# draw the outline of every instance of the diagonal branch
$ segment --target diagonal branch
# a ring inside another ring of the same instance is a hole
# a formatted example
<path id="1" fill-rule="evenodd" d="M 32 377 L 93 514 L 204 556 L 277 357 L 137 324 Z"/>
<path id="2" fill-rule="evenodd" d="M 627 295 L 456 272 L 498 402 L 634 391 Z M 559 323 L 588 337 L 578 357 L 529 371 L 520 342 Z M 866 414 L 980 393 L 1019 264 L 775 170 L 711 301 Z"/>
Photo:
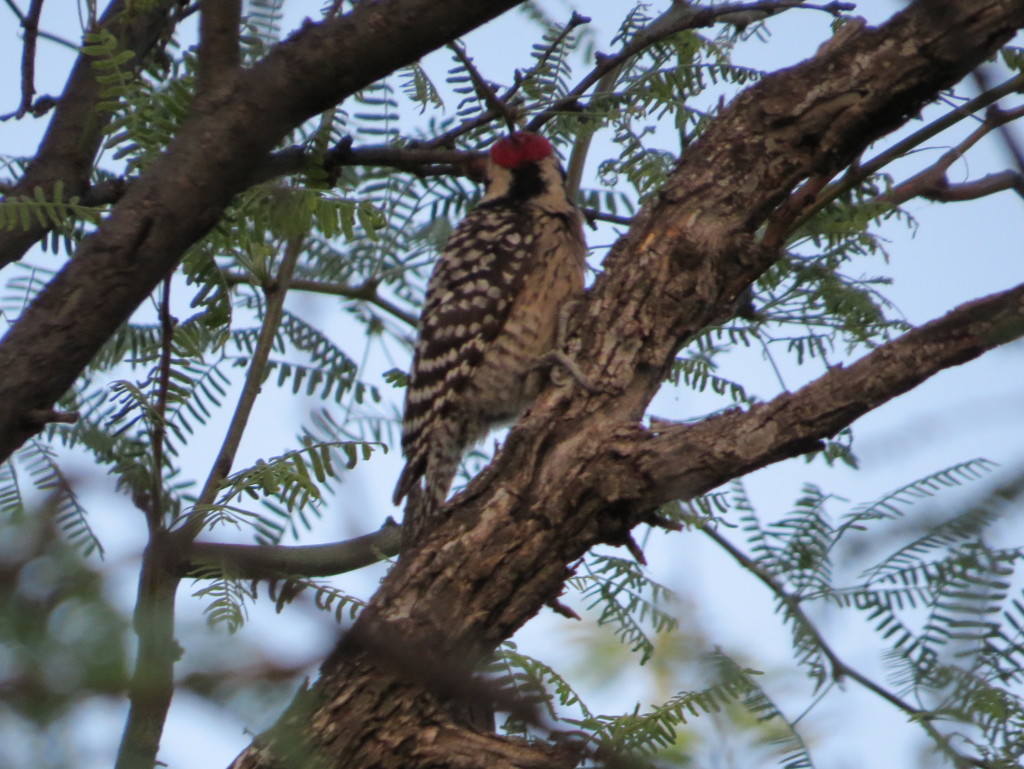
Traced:
<path id="1" fill-rule="evenodd" d="M 266 305 L 258 339 L 250 361 L 243 386 L 220 449 L 201 492 L 197 498 L 192 514 L 175 534 L 179 542 L 186 544 L 195 539 L 205 525 L 204 509 L 213 504 L 221 485 L 230 473 L 239 447 L 257 398 L 261 391 L 270 355 L 282 319 L 284 303 L 295 269 L 305 244 L 304 237 L 295 237 L 286 243 L 276 278 L 273 283 L 264 287 Z"/>
<path id="2" fill-rule="evenodd" d="M 798 597 L 793 595 L 777 580 L 723 536 L 714 528 L 703 526 L 702 531 L 733 558 L 738 564 L 757 578 L 781 601 L 794 616 L 799 618 L 802 626 L 812 637 L 817 648 L 828 661 L 834 679 L 838 681 L 847 678 L 855 681 L 869 691 L 888 702 L 907 716 L 910 721 L 921 726 L 942 752 L 957 769 L 966 769 L 980 764 L 960 754 L 954 747 L 950 738 L 944 735 L 934 726 L 928 712 L 915 707 L 899 696 L 853 668 L 839 657 L 801 606 Z"/>
<path id="3" fill-rule="evenodd" d="M 653 507 L 673 499 L 692 497 L 767 464 L 814 449 L 818 441 L 833 435 L 863 415 L 947 368 L 967 362 L 993 348 L 1024 336 L 1024 284 L 960 306 L 941 317 L 910 331 L 870 353 L 847 368 L 839 366 L 794 393 L 785 393 L 746 412 L 732 411 L 695 424 L 660 428 L 656 436 L 648 436 L 632 452 L 634 473 L 646 479 L 644 495 L 636 504 Z"/>
<path id="4" fill-rule="evenodd" d="M 531 119 L 526 130 L 536 131 L 558 114 L 573 107 L 587 92 L 607 75 L 650 46 L 682 31 L 709 26 L 722 22 L 746 24 L 789 9 L 809 7 L 799 0 L 767 0 L 763 2 L 743 3 L 729 3 L 712 6 L 698 6 L 685 3 L 674 3 L 669 9 L 631 37 L 620 50 L 611 55 L 599 55 L 596 66 L 573 87 L 569 92 Z M 813 8 L 835 14 L 851 10 L 856 6 L 852 3 L 836 2 L 824 7 Z"/>
<path id="5" fill-rule="evenodd" d="M 1 121 L 11 117 L 20 118 L 30 112 L 35 91 L 35 62 L 36 46 L 39 33 L 38 27 L 42 8 L 43 0 L 32 0 L 28 12 L 22 15 L 16 7 L 11 6 L 19 16 L 21 25 L 24 31 L 24 37 L 22 61 L 21 100 L 18 109 L 9 115 L 0 117 Z"/>
<path id="6" fill-rule="evenodd" d="M 181 567 L 187 577 L 208 578 L 213 574 L 238 579 L 269 579 L 287 577 L 312 577 L 331 576 L 363 568 L 386 558 L 398 555 L 401 538 L 400 527 L 389 519 L 378 531 L 349 540 L 325 545 L 293 546 L 246 545 L 194 542 L 185 550 Z"/>

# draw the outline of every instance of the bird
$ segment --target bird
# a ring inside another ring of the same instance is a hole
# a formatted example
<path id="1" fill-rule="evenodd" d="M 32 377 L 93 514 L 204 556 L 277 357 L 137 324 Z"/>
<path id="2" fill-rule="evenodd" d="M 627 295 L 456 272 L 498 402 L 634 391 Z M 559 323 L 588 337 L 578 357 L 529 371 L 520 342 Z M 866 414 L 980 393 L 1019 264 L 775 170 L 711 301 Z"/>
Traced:
<path id="1" fill-rule="evenodd" d="M 564 171 L 550 141 L 540 134 L 523 131 L 504 136 L 491 147 L 488 158 L 486 190 L 479 204 L 453 229 L 428 282 L 405 398 L 401 445 L 406 461 L 392 496 L 396 506 L 409 495 L 403 530 L 403 543 L 414 543 L 441 521 L 439 517 L 463 453 L 491 430 L 516 419 L 538 395 L 545 381 L 544 360 L 548 353 L 558 354 L 566 309 L 583 295 L 586 251 L 582 215 L 567 192 Z"/>

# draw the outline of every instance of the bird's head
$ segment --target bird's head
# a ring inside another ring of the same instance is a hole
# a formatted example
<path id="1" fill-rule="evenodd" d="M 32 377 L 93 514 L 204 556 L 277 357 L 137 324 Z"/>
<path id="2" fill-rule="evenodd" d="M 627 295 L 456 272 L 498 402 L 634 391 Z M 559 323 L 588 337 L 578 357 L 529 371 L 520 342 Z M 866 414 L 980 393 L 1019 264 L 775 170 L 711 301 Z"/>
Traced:
<path id="1" fill-rule="evenodd" d="M 565 175 L 549 140 L 538 134 L 530 132 L 517 132 L 499 140 L 491 148 L 488 175 L 488 186 L 484 201 L 503 200 L 512 203 L 531 203 L 549 209 L 560 209 L 570 205 L 566 197 L 564 185 Z"/>

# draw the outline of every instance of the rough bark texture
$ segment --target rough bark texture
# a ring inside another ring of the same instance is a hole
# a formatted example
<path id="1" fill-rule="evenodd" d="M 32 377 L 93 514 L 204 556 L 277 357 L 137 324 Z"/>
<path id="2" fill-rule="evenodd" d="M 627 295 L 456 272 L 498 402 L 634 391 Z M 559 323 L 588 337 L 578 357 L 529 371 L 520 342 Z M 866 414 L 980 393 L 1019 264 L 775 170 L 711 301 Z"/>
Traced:
<path id="1" fill-rule="evenodd" d="M 877 350 L 849 368 L 836 368 L 799 391 L 697 424 L 644 428 L 639 421 L 680 346 L 692 334 L 727 313 L 745 287 L 777 257 L 754 237 L 757 229 L 800 181 L 814 174 L 837 172 L 871 141 L 913 116 L 934 94 L 959 80 L 1024 24 L 1024 3 L 990 0 L 919 2 L 879 29 L 851 24 L 807 62 L 772 75 L 737 98 L 681 160 L 666 189 L 641 213 L 629 234 L 614 247 L 586 305 L 572 345 L 587 377 L 608 389 L 604 395 L 550 388 L 519 422 L 492 465 L 449 505 L 451 519 L 393 569 L 370 605 L 322 668 L 320 678 L 282 721 L 236 760 L 236 767 L 282 766 L 298 745 L 309 761 L 327 766 L 380 767 L 488 766 L 497 767 L 571 766 L 580 756 L 563 747 L 531 747 L 483 733 L 472 738 L 451 720 L 445 699 L 473 696 L 465 672 L 558 595 L 574 561 L 597 543 L 619 543 L 662 502 L 698 494 L 750 470 L 810 450 L 861 415 L 948 366 L 957 365 L 1024 333 L 1024 286 L 971 303 Z"/>

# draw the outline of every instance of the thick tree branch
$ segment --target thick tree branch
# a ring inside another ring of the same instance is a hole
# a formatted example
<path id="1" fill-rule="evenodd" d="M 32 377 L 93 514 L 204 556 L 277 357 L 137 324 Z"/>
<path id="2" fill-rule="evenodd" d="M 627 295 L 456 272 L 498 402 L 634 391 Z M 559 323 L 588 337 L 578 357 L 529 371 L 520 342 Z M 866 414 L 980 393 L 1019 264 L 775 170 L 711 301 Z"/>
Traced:
<path id="1" fill-rule="evenodd" d="M 320 24 L 309 24 L 270 51 L 266 58 L 234 79 L 231 88 L 196 102 L 193 113 L 167 151 L 131 186 L 99 229 L 31 304 L 0 344 L 0 365 L 6 373 L 0 384 L 0 461 L 8 457 L 35 429 L 24 417 L 30 410 L 51 408 L 113 331 L 122 324 L 191 246 L 214 225 L 233 196 L 244 188 L 252 172 L 293 127 L 381 77 L 470 30 L 515 5 L 517 0 L 455 0 L 441 4 L 430 0 L 385 0 L 358 5 L 351 13 Z M 66 184 L 66 190 L 80 190 L 84 184 Z M 0 236 L 0 254 L 7 252 Z"/>
<path id="2" fill-rule="evenodd" d="M 693 424 L 660 429 L 658 435 L 642 441 L 629 450 L 635 473 L 646 480 L 640 506 L 656 506 L 672 499 L 692 497 L 771 462 L 807 451 L 818 440 L 831 436 L 874 408 L 909 390 L 940 371 L 966 362 L 997 346 L 1024 336 L 1024 284 L 1009 290 L 965 304 L 883 346 L 846 368 L 840 366 L 792 394 L 786 393 L 766 403 L 756 405 L 746 412 L 730 412 Z"/>

